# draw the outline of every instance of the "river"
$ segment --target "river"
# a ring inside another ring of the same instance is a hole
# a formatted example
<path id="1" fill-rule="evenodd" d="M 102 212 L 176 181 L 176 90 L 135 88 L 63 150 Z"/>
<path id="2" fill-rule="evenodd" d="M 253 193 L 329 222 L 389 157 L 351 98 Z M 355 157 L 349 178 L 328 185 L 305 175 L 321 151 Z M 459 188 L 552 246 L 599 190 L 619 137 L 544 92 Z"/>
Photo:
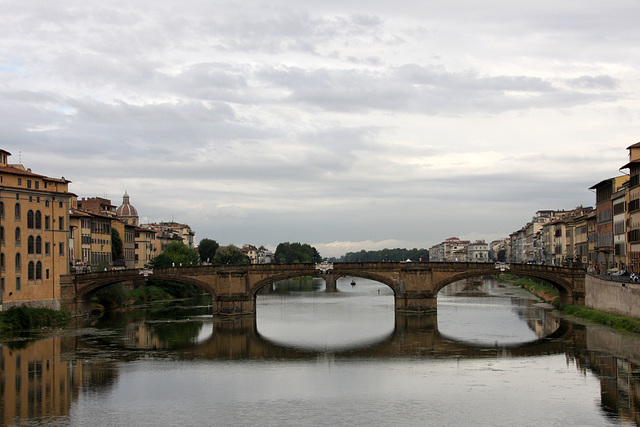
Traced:
<path id="1" fill-rule="evenodd" d="M 337 425 L 442 426 L 579 426 L 640 425 L 640 337 L 598 326 L 573 323 L 555 316 L 552 309 L 525 291 L 508 284 L 486 279 L 483 284 L 453 283 L 438 295 L 438 314 L 415 316 L 395 315 L 392 291 L 383 284 L 362 279 L 340 279 L 337 293 L 325 293 L 323 280 L 279 282 L 258 296 L 256 315 L 233 318 L 213 318 L 209 303 L 191 306 L 171 304 L 95 319 L 78 319 L 71 327 L 45 338 L 0 343 L 0 425 L 121 426 L 205 426 L 333 426 Z"/>

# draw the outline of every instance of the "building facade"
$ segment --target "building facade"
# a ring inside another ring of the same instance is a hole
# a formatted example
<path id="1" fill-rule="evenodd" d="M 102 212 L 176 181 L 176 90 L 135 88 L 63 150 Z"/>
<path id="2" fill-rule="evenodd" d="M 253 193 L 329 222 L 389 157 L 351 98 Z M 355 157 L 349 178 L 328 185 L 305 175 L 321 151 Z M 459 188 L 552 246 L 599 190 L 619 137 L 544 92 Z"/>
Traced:
<path id="1" fill-rule="evenodd" d="M 0 243 L 1 247 L 0 264 L 0 306 L 4 308 L 25 304 L 59 309 L 60 289 L 60 275 L 70 272 L 69 223 L 69 210 L 75 195 L 68 191 L 69 181 L 63 178 L 58 179 L 36 174 L 20 165 L 8 164 L 10 153 L 0 149 Z"/>

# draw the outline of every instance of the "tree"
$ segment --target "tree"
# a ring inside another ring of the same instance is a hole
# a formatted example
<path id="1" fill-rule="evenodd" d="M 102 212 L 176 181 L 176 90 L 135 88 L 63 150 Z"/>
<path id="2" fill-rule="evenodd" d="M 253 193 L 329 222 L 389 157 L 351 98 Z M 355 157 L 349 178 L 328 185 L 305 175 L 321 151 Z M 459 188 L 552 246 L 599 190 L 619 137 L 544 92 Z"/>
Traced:
<path id="1" fill-rule="evenodd" d="M 194 249 L 190 248 L 182 242 L 175 241 L 170 243 L 162 253 L 154 258 L 150 262 L 150 266 L 156 268 L 166 268 L 174 266 L 181 266 L 197 265 L 200 259 L 198 252 Z"/>
<path id="2" fill-rule="evenodd" d="M 198 251 L 200 258 L 202 262 L 212 262 L 217 251 L 220 245 L 214 240 L 205 238 L 200 241 L 198 247 Z"/>
<path id="3" fill-rule="evenodd" d="M 276 247 L 275 258 L 276 262 L 281 263 L 304 263 L 319 262 L 321 261 L 321 257 L 318 251 L 313 247 L 308 244 L 294 243 L 284 242 L 286 243 L 281 243 Z"/>
<path id="4" fill-rule="evenodd" d="M 111 241 L 112 262 L 123 257 L 123 243 L 118 231 L 112 227 L 111 230 Z"/>
<path id="5" fill-rule="evenodd" d="M 236 246 L 231 244 L 231 245 L 219 247 L 214 256 L 213 261 L 214 264 L 226 264 L 235 265 L 246 264 L 250 263 L 249 258 Z"/>
<path id="6" fill-rule="evenodd" d="M 345 262 L 386 262 L 390 261 L 395 262 L 400 262 L 405 261 L 408 259 L 414 262 L 420 261 L 425 262 L 429 261 L 429 253 L 428 249 L 416 249 L 397 248 L 393 249 L 384 249 L 376 251 L 368 251 L 362 250 L 358 252 L 349 252 L 338 259 L 334 258 L 331 260 Z"/>

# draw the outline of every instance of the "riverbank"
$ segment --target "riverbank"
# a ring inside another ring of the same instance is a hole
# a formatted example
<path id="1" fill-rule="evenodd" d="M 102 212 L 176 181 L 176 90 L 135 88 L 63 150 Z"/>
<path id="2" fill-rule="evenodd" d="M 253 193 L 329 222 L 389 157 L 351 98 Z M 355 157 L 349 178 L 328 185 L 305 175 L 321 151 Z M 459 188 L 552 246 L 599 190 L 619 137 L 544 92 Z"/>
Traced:
<path id="1" fill-rule="evenodd" d="M 566 305 L 558 309 L 562 314 L 568 316 L 607 326 L 622 331 L 636 333 L 640 334 L 640 319 L 614 314 L 604 311 L 582 306 L 570 305 Z M 559 293 L 554 287 L 539 280 L 534 281 L 528 278 L 520 278 L 513 283 L 523 288 L 547 302 L 548 302 L 559 308 Z"/>
<path id="2" fill-rule="evenodd" d="M 5 311 L 0 312 L 0 338 L 9 338 L 26 331 L 65 326 L 71 318 L 70 312 L 60 310 L 60 311 L 43 308 L 35 308 L 23 306 L 19 307 L 13 307 Z"/>

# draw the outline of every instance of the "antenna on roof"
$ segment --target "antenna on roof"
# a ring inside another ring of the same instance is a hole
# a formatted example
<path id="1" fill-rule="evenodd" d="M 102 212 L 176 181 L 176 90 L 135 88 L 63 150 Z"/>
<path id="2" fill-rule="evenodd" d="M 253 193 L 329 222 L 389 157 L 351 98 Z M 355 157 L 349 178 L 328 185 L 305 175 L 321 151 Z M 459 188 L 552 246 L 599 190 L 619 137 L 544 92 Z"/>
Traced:
<path id="1" fill-rule="evenodd" d="M 22 164 L 21 155 L 21 149 L 19 152 L 19 164 Z"/>

